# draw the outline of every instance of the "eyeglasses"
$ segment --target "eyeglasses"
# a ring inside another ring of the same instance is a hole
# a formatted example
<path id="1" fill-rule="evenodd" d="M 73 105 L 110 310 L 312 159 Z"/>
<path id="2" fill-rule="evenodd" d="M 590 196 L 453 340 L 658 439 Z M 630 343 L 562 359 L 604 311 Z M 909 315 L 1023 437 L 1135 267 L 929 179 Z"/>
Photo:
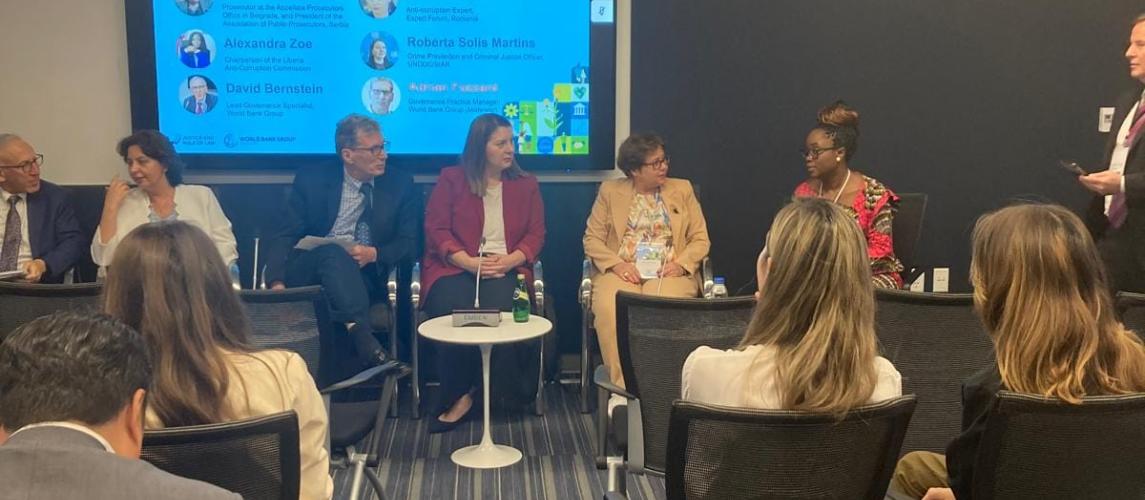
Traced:
<path id="1" fill-rule="evenodd" d="M 42 154 L 37 154 L 33 159 L 25 161 L 15 165 L 0 165 L 0 169 L 19 169 L 26 174 L 31 173 L 34 167 L 38 169 L 43 165 L 44 157 Z"/>
<path id="2" fill-rule="evenodd" d="M 821 154 L 825 152 L 840 149 L 842 147 L 820 148 L 814 147 L 810 149 L 804 148 L 800 149 L 800 153 L 802 158 L 807 159 L 814 160 L 818 159 Z"/>
<path id="3" fill-rule="evenodd" d="M 667 167 L 671 158 L 667 155 L 662 156 L 664 157 L 652 161 L 647 163 L 642 164 L 642 167 L 651 167 L 657 169 L 667 168 Z"/>
<path id="4" fill-rule="evenodd" d="M 385 141 L 380 145 L 366 148 L 364 147 L 346 148 L 355 151 L 364 151 L 376 156 L 380 155 L 390 148 L 390 141 Z"/>

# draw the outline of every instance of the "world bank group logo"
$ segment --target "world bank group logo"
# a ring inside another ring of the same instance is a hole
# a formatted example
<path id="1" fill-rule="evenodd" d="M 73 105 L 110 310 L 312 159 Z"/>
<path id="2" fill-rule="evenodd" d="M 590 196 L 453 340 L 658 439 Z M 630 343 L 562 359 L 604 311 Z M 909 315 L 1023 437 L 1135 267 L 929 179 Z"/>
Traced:
<path id="1" fill-rule="evenodd" d="M 169 137 L 169 139 L 172 145 L 177 145 L 181 142 L 182 138 L 182 134 L 174 134 Z"/>
<path id="2" fill-rule="evenodd" d="M 225 146 L 229 148 L 235 148 L 238 144 L 238 140 L 234 137 L 233 133 L 229 133 L 224 136 L 223 142 Z"/>

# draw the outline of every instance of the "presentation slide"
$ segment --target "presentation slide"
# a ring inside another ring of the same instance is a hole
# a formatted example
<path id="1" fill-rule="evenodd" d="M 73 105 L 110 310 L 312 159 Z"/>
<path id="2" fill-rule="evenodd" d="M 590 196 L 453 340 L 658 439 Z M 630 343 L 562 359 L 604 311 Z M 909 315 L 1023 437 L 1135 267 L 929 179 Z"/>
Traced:
<path id="1" fill-rule="evenodd" d="M 327 154 L 333 152 L 333 125 L 349 112 L 370 115 L 381 123 L 392 154 L 456 154 L 463 143 L 469 123 L 478 113 L 501 113 L 514 123 L 518 150 L 523 155 L 588 155 L 592 146 L 590 139 L 590 24 L 609 21 L 584 0 L 154 0 L 152 7 L 158 128 L 172 138 L 181 153 Z"/>

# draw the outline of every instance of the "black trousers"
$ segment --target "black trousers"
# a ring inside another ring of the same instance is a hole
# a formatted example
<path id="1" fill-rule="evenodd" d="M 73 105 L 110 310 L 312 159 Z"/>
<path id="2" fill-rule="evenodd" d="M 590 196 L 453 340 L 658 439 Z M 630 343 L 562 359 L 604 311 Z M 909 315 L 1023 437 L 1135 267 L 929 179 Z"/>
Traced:
<path id="1" fill-rule="evenodd" d="M 360 268 L 347 251 L 338 245 L 330 244 L 307 251 L 293 251 L 287 261 L 285 277 L 287 287 L 321 285 L 330 307 L 331 319 L 340 330 L 349 321 L 366 326 L 353 338 L 358 355 L 367 356 L 379 349 L 380 345 L 372 335 L 369 311 L 372 293 L 380 296 L 383 288 L 374 263 Z"/>
<path id="2" fill-rule="evenodd" d="M 435 343 L 438 378 L 440 385 L 442 405 L 450 405 L 464 394 L 482 385 L 482 373 L 479 347 L 455 344 Z M 475 276 L 469 272 L 438 279 L 433 285 L 426 300 L 424 311 L 429 318 L 449 315 L 455 309 L 472 309 L 475 290 Z M 515 272 L 501 278 L 481 280 L 480 303 L 482 308 L 511 311 L 513 295 L 516 284 Z M 514 343 L 494 347 L 493 353 L 499 361 L 504 358 L 503 353 L 514 350 Z M 492 364 L 501 369 L 508 360 Z"/>
<path id="3" fill-rule="evenodd" d="M 1112 291 L 1125 291 L 1145 293 L 1145 250 L 1139 245 L 1143 244 L 1140 238 L 1136 238 L 1123 227 L 1117 229 L 1109 228 L 1096 243 L 1101 256 L 1104 262 Z"/>

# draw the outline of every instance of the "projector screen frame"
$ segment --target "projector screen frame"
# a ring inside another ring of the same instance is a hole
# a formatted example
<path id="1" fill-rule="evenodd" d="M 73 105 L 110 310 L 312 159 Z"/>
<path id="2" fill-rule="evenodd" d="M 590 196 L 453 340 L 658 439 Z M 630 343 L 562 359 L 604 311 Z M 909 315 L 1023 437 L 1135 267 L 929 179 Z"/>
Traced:
<path id="1" fill-rule="evenodd" d="M 621 131 L 616 127 L 627 123 L 628 97 L 619 102 L 619 93 L 626 91 L 621 88 L 620 79 L 629 77 L 617 63 L 627 59 L 627 49 L 622 49 L 620 40 L 631 36 L 622 32 L 622 15 L 627 16 L 629 0 L 616 0 L 613 23 L 590 23 L 590 86 L 593 95 L 590 101 L 590 152 L 586 155 L 517 155 L 518 161 L 526 170 L 536 173 L 571 174 L 576 178 L 586 174 L 593 179 L 614 169 L 615 153 Z M 153 0 L 125 0 L 126 27 L 132 130 L 157 129 L 159 125 Z M 197 177 L 196 173 L 212 177 L 239 174 L 246 178 L 259 172 L 278 178 L 286 171 L 292 171 L 303 165 L 330 161 L 335 151 L 325 154 L 215 154 L 181 153 L 191 177 Z M 457 154 L 401 154 L 391 153 L 386 161 L 388 165 L 422 176 L 436 174 L 442 167 L 457 164 Z M 458 154 L 465 137 L 457 137 Z M 326 132 L 333 136 L 334 123 L 330 123 Z M 590 0 L 585 0 L 585 8 L 589 8 Z"/>

